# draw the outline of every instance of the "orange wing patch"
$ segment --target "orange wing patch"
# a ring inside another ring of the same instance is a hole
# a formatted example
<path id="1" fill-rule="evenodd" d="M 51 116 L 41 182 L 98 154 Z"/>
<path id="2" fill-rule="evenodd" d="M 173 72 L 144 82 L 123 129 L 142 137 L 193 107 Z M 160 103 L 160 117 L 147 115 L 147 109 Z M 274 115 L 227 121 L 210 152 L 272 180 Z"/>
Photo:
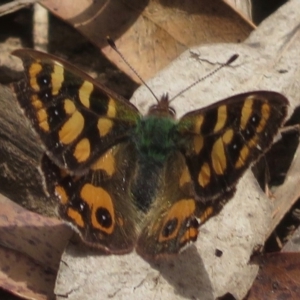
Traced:
<path id="1" fill-rule="evenodd" d="M 101 187 L 97 187 L 87 183 L 82 188 L 80 192 L 81 197 L 90 208 L 91 212 L 91 220 L 93 227 L 102 230 L 108 234 L 112 234 L 114 229 L 115 223 L 115 216 L 113 203 L 112 199 L 108 193 Z"/>

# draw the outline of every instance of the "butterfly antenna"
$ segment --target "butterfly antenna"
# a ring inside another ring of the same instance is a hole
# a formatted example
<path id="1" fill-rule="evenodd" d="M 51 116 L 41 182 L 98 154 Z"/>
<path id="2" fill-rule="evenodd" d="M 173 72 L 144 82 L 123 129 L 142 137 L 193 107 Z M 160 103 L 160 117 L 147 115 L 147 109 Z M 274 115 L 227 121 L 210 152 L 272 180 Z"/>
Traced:
<path id="1" fill-rule="evenodd" d="M 169 103 L 184 93 L 191 88 L 198 84 L 198 83 L 203 81 L 209 77 L 213 75 L 221 69 L 229 65 L 237 59 L 239 55 L 237 54 L 235 54 L 231 56 L 226 63 L 222 64 L 216 69 L 211 72 L 203 77 L 197 80 L 189 86 L 184 89 L 177 94 L 171 99 L 170 98 Z"/>
<path id="2" fill-rule="evenodd" d="M 143 79 L 138 73 L 130 64 L 123 55 L 118 49 L 116 46 L 114 41 L 108 36 L 107 37 L 107 41 L 109 45 L 121 58 L 124 62 L 133 72 L 140 80 L 148 89 L 150 92 L 154 97 L 159 104 L 159 99 L 157 97 L 151 89 Z"/>

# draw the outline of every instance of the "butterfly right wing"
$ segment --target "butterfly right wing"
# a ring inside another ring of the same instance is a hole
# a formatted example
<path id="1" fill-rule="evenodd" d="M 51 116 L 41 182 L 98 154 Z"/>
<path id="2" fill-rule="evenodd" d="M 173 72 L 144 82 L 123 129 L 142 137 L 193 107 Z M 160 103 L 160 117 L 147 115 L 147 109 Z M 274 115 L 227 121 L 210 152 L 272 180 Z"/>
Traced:
<path id="1" fill-rule="evenodd" d="M 130 186 L 135 170 L 135 166 L 136 158 L 135 149 L 130 143 L 121 143 L 106 151 L 92 166 L 88 173 L 82 176 L 71 176 L 68 172 L 58 167 L 45 155 L 42 160 L 41 168 L 44 175 L 46 186 L 50 195 L 55 195 L 58 205 L 58 212 L 59 216 L 73 227 L 80 235 L 82 239 L 86 244 L 102 249 L 107 253 L 116 254 L 120 254 L 130 252 L 134 247 L 136 242 L 138 230 L 137 226 L 139 223 L 137 211 L 131 200 Z"/>
<path id="2" fill-rule="evenodd" d="M 233 190 L 237 182 L 252 163 L 256 161 L 270 146 L 285 118 L 287 113 L 288 101 L 284 96 L 278 93 L 269 91 L 259 91 L 236 95 L 195 111 L 189 112 L 181 118 L 178 124 L 179 141 L 195 186 L 195 191 L 198 199 L 205 203 L 212 201 L 216 203 L 225 196 Z"/>

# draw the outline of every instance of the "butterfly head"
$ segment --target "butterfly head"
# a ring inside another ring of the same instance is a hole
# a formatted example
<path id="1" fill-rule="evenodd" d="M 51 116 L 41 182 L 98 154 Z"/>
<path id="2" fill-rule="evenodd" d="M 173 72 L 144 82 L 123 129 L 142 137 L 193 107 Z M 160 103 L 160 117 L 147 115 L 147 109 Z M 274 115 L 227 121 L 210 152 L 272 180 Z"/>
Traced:
<path id="1" fill-rule="evenodd" d="M 169 94 L 164 94 L 158 102 L 157 104 L 153 105 L 149 108 L 148 115 L 153 115 L 162 117 L 166 117 L 170 118 L 175 119 L 176 115 L 176 112 L 174 108 L 169 106 L 170 101 L 168 95 Z"/>

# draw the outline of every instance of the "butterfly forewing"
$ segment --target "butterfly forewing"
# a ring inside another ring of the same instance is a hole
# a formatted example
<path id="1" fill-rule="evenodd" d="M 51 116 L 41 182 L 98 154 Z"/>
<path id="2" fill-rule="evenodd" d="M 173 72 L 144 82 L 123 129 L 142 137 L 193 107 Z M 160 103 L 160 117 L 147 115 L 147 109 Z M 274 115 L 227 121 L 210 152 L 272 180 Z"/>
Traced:
<path id="1" fill-rule="evenodd" d="M 134 127 L 140 114 L 135 107 L 128 102 L 102 86 L 87 75 L 69 64 L 49 55 L 31 50 L 18 50 L 12 53 L 23 60 L 25 72 L 25 79 L 14 85 L 18 100 L 40 136 L 49 156 L 61 167 L 67 168 L 71 172 L 78 174 L 83 173 L 97 158 L 101 154 L 115 144 L 127 138 L 129 130 Z"/>
<path id="2" fill-rule="evenodd" d="M 197 196 L 203 201 L 207 201 L 219 198 L 222 194 L 232 189 L 237 181 L 252 162 L 256 161 L 260 155 L 266 151 L 272 142 L 274 137 L 278 130 L 278 126 L 283 122 L 287 112 L 288 101 L 285 97 L 278 93 L 266 91 L 261 91 L 250 93 L 242 94 L 223 100 L 205 108 L 191 112 L 182 117 L 178 124 L 179 140 L 180 146 L 184 154 L 194 183 Z"/>

